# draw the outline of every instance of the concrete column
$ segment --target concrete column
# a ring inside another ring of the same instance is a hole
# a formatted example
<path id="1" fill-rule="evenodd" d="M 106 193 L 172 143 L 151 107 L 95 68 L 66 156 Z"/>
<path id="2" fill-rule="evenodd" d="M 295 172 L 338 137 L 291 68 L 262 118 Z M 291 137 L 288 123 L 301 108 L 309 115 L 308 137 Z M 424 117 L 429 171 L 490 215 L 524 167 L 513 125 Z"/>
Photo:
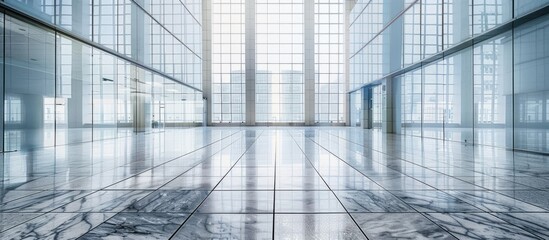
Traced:
<path id="1" fill-rule="evenodd" d="M 314 20 L 315 14 L 314 9 L 315 5 L 314 0 L 305 0 L 304 5 L 304 75 L 304 119 L 305 125 L 315 125 L 315 58 L 315 54 L 314 47 L 315 49 L 314 28 L 315 24 Z"/>
<path id="2" fill-rule="evenodd" d="M 362 91 L 362 103 L 363 109 L 362 114 L 363 112 L 362 121 L 362 127 L 365 129 L 371 129 L 372 127 L 372 89 L 368 87 L 364 87 L 359 91 Z"/>
<path id="3" fill-rule="evenodd" d="M 385 83 L 381 86 L 382 90 L 382 131 L 386 133 L 394 133 L 394 110 L 395 112 L 394 105 L 394 83 L 392 78 L 390 78 L 385 80 Z"/>
<path id="4" fill-rule="evenodd" d="M 152 118 L 151 110 L 152 112 L 151 103 L 151 94 L 149 85 L 144 82 L 145 76 L 144 70 L 140 69 L 136 67 L 132 67 L 130 72 L 131 80 L 131 100 L 132 108 L 133 128 L 134 132 L 145 132 L 151 127 L 150 124 L 152 121 L 151 116 Z"/>
<path id="5" fill-rule="evenodd" d="M 398 134 L 402 134 L 402 125 L 401 127 L 402 119 L 402 110 L 401 106 L 402 100 L 402 91 L 401 84 L 402 78 L 394 78 L 392 81 L 392 96 L 391 96 L 393 103 L 393 132 Z"/>
<path id="6" fill-rule="evenodd" d="M 211 87 L 212 67 L 212 21 L 211 23 L 212 15 L 212 7 L 211 0 L 202 0 L 202 58 L 203 62 L 202 67 L 202 83 L 203 97 L 205 106 L 204 107 L 205 121 L 205 125 L 212 125 L 212 91 Z"/>
<path id="7" fill-rule="evenodd" d="M 256 93 L 255 91 L 256 63 L 255 57 L 256 53 L 255 46 L 256 40 L 255 42 L 256 33 L 255 28 L 256 16 L 256 9 L 255 0 L 245 0 L 245 40 L 246 82 L 245 86 L 246 90 L 246 100 L 245 104 L 246 108 L 245 114 L 246 122 L 245 122 L 247 126 L 252 126 L 256 124 L 255 97 Z"/>
<path id="8" fill-rule="evenodd" d="M 464 51 L 457 57 L 456 56 L 454 71 L 455 76 L 454 76 L 455 96 L 459 96 L 459 98 L 454 98 L 454 111 L 460 111 L 453 114 L 459 117 L 460 124 L 461 132 L 461 142 L 472 143 L 474 142 L 473 137 L 473 123 L 474 117 L 473 113 L 474 107 L 473 95 L 472 54 L 471 49 Z"/>
<path id="9" fill-rule="evenodd" d="M 131 49 L 131 56 L 135 59 L 142 62 L 146 62 L 145 59 L 145 54 L 144 49 L 147 49 L 145 43 L 145 39 L 147 39 L 145 35 L 145 29 L 147 24 L 143 24 L 143 20 L 145 16 L 144 12 L 135 4 L 131 4 L 131 36 L 132 40 Z"/>

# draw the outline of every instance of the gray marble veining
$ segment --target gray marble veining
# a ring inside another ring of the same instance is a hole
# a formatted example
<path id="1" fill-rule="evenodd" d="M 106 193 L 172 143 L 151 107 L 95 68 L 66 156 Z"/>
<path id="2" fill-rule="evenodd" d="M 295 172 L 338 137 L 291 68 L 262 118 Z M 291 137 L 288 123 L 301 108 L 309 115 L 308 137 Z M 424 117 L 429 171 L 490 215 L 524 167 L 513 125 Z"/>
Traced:
<path id="1" fill-rule="evenodd" d="M 0 238 L 3 239 L 74 239 L 84 234 L 114 215 L 113 213 L 48 213 L 12 228 L 7 231 L 0 233 Z"/>
<path id="2" fill-rule="evenodd" d="M 63 205 L 77 200 L 93 192 L 89 191 L 47 191 L 43 191 L 36 194 L 29 195 L 12 201 L 4 204 L 0 205 L 0 211 L 3 212 L 48 212 L 54 209 Z"/>
<path id="3" fill-rule="evenodd" d="M 549 239 L 549 213 L 496 213 L 495 216 L 509 223 L 519 227 L 543 239 Z"/>
<path id="4" fill-rule="evenodd" d="M 81 237 L 81 239 L 100 239 L 104 238 L 111 239 L 168 239 L 175 232 L 188 216 L 188 214 L 178 213 L 118 213 L 108 220 L 95 228 Z"/>
<path id="5" fill-rule="evenodd" d="M 3 153 L 0 199 L 0 239 L 120 239 L 273 239 L 362 239 L 366 236 L 370 239 L 548 239 L 549 205 L 549 156 L 516 152 L 484 146 L 472 146 L 432 139 L 388 134 L 356 128 L 326 127 L 218 127 L 212 128 L 168 129 L 163 132 L 36 150 L 32 152 Z"/>
<path id="6" fill-rule="evenodd" d="M 427 213 L 428 218 L 432 220 L 457 237 L 461 239 L 538 239 L 538 237 L 514 225 L 508 223 L 488 213 Z"/>
<path id="7" fill-rule="evenodd" d="M 410 206 L 393 195 L 387 191 L 365 191 L 335 191 L 336 195 L 342 203 L 345 208 L 350 212 L 415 212 Z"/>
<path id="8" fill-rule="evenodd" d="M 53 212 L 117 212 L 121 211 L 125 209 L 132 204 L 142 198 L 151 193 L 151 191 L 108 191 L 104 190 L 102 191 L 98 191 L 76 200 L 69 203 L 53 210 Z"/>
<path id="9" fill-rule="evenodd" d="M 352 216 L 365 233 L 370 239 L 457 239 L 449 233 L 418 213 L 351 213 Z"/>
<path id="10" fill-rule="evenodd" d="M 272 239 L 273 214 L 194 214 L 189 219 L 174 236 L 175 239 L 192 239 L 203 240 L 214 239 L 256 239 L 261 240 Z"/>
<path id="11" fill-rule="evenodd" d="M 272 191 L 213 191 L 202 204 L 197 211 L 200 213 L 273 213 L 273 203 L 274 199 Z"/>
<path id="12" fill-rule="evenodd" d="M 462 200 L 445 193 L 441 191 L 434 191 L 427 190 L 423 191 L 392 191 L 393 194 L 412 207 L 416 210 L 420 212 L 482 212 L 482 210 Z"/>
<path id="13" fill-rule="evenodd" d="M 158 190 L 153 192 L 145 197 L 129 205 L 125 211 L 130 212 L 161 212 L 184 213 L 192 213 L 205 198 L 209 193 L 206 191 L 182 190 Z"/>

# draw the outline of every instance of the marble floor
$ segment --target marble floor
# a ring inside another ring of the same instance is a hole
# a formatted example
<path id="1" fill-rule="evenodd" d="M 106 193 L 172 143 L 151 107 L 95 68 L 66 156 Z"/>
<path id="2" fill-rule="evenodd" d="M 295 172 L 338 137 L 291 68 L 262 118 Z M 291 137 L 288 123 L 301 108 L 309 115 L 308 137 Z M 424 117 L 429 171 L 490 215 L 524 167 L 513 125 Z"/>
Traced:
<path id="1" fill-rule="evenodd" d="M 0 200 L 0 239 L 285 239 L 549 239 L 549 156 L 507 150 L 484 146 L 469 146 L 458 143 L 381 133 L 377 131 L 339 127 L 259 127 L 255 128 L 215 127 L 171 130 L 165 132 L 20 152 L 6 153 L 2 156 Z"/>

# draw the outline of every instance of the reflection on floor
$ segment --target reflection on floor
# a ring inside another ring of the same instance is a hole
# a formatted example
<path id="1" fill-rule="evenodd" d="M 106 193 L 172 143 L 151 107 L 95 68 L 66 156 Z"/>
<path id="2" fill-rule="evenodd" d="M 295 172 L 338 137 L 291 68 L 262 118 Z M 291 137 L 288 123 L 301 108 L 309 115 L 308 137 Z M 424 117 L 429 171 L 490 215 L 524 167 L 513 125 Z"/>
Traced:
<path id="1" fill-rule="evenodd" d="M 393 135 L 353 128 L 218 128 L 185 129 L 39 150 L 32 152 L 7 153 L 3 156 L 0 211 L 0 238 L 81 238 L 178 239 L 364 239 L 416 238 L 430 239 L 549 239 L 549 157 L 482 146 L 467 146 L 457 143 Z"/>

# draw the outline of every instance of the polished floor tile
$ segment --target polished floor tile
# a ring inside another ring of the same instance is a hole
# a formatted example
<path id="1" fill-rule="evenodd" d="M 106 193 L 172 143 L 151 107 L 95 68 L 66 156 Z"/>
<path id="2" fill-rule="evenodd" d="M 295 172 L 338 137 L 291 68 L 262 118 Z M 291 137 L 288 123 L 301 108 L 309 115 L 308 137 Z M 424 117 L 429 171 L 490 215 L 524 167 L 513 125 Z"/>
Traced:
<path id="1" fill-rule="evenodd" d="M 444 213 L 449 212 L 482 212 L 482 210 L 460 199 L 438 190 L 434 191 L 428 190 L 419 190 L 414 191 L 392 191 L 392 193 L 406 203 L 419 212 L 440 212 Z"/>
<path id="2" fill-rule="evenodd" d="M 125 210 L 128 212 L 151 212 L 186 213 L 192 213 L 207 196 L 208 192 L 207 191 L 185 190 L 158 190 L 153 192 L 145 197 L 129 205 Z"/>
<path id="3" fill-rule="evenodd" d="M 353 213 L 352 216 L 365 233 L 370 239 L 457 239 L 449 233 L 438 226 L 434 223 L 418 213 Z"/>
<path id="4" fill-rule="evenodd" d="M 336 196 L 338 197 L 348 212 L 414 212 L 414 210 L 407 204 L 400 199 L 396 197 L 391 193 L 387 191 L 372 191 L 364 190 L 362 191 L 335 191 Z"/>
<path id="5" fill-rule="evenodd" d="M 218 191 L 216 190 L 211 193 L 197 210 L 200 213 L 273 213 L 273 203 L 274 199 L 272 191 Z"/>
<path id="6" fill-rule="evenodd" d="M 174 236 L 175 239 L 198 239 L 202 240 L 213 239 L 256 239 L 260 240 L 267 239 L 272 239 L 273 214 L 193 214 L 190 218 Z"/>
<path id="7" fill-rule="evenodd" d="M 206 128 L 172 129 L 157 133 L 133 135 L 112 139 L 23 152 L 4 153 L 0 184 L 0 239 L 301 239 L 549 239 L 549 156 L 483 146 L 474 146 L 425 138 L 387 134 L 373 130 L 339 127 L 210 127 Z"/>
<path id="8" fill-rule="evenodd" d="M 18 225 L 4 232 L 0 232 L 0 239 L 74 239 L 85 234 L 114 215 L 114 213 L 46 213 L 27 222 Z"/>
<path id="9" fill-rule="evenodd" d="M 332 191 L 276 191 L 275 196 L 275 212 L 278 213 L 344 213 L 345 210 Z"/>
<path id="10" fill-rule="evenodd" d="M 435 222 L 455 236 L 461 239 L 539 239 L 538 237 L 516 226 L 502 220 L 488 213 L 427 213 L 428 218 Z"/>
<path id="11" fill-rule="evenodd" d="M 275 177 L 253 176 L 228 176 L 224 178 L 216 189 L 217 190 L 274 190 L 274 181 Z"/>
<path id="12" fill-rule="evenodd" d="M 350 240 L 367 239 L 358 226 L 356 225 L 348 214 L 275 214 L 275 239 L 346 239 Z"/>
<path id="13" fill-rule="evenodd" d="M 100 239 L 104 238 L 113 239 L 167 239 L 173 235 L 188 216 L 188 214 L 178 213 L 160 213 L 118 213 L 108 220 L 93 229 L 81 237 L 83 239 Z"/>
<path id="14" fill-rule="evenodd" d="M 494 215 L 505 221 L 521 228 L 543 239 L 549 239 L 549 213 L 499 213 Z"/>

